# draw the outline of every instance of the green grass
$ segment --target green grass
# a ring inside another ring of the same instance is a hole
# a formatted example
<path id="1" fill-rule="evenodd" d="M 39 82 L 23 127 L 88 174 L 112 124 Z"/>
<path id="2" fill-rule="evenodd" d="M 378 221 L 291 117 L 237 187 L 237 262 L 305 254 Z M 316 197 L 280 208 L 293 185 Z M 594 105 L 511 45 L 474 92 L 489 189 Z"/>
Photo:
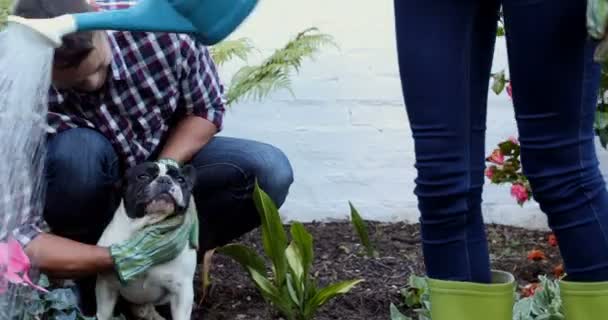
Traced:
<path id="1" fill-rule="evenodd" d="M 0 28 L 2 28 L 5 24 L 6 16 L 8 15 L 9 9 L 11 2 L 11 0 L 0 0 Z"/>

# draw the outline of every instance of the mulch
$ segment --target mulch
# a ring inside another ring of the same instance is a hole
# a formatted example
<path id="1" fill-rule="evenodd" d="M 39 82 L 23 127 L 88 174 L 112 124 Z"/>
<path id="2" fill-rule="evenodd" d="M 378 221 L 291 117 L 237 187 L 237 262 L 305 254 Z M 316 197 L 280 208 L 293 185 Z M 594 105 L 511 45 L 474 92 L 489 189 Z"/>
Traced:
<path id="1" fill-rule="evenodd" d="M 415 224 L 396 223 L 392 224 L 372 222 L 368 222 L 371 238 L 379 254 L 376 258 L 369 258 L 362 254 L 362 247 L 349 222 L 336 222 L 332 223 L 312 223 L 304 225 L 315 238 L 315 263 L 312 271 L 321 286 L 340 281 L 360 278 L 365 280 L 349 293 L 330 302 L 318 312 L 316 319 L 320 320 L 339 319 L 379 319 L 388 320 L 390 302 L 400 307 L 404 301 L 399 291 L 405 286 L 410 275 L 424 275 L 424 268 L 420 242 L 419 226 Z M 197 305 L 193 313 L 193 319 L 219 320 L 250 319 L 281 319 L 279 315 L 265 302 L 245 272 L 237 263 L 222 255 L 216 254 L 213 259 L 211 274 L 212 283 L 205 299 L 201 301 L 202 286 L 198 286 Z M 544 231 L 537 231 L 498 225 L 487 225 L 487 231 L 491 253 L 492 267 L 514 273 L 522 287 L 531 282 L 537 282 L 539 275 L 547 274 L 551 275 L 555 267 L 561 263 L 559 251 L 547 241 L 549 233 Z M 252 247 L 261 252 L 260 230 L 255 230 L 236 241 Z M 546 259 L 538 261 L 528 259 L 528 253 L 534 249 L 542 250 Z"/>

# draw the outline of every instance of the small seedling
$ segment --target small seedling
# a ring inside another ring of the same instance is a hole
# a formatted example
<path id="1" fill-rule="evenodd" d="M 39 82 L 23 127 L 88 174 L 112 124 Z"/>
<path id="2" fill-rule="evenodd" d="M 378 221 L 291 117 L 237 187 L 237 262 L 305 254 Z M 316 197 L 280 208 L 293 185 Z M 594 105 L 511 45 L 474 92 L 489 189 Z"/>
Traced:
<path id="1" fill-rule="evenodd" d="M 349 203 L 351 214 L 351 221 L 356 232 L 361 242 L 365 249 L 367 257 L 378 257 L 379 253 L 375 249 L 373 245 L 370 240 L 369 233 L 367 225 L 360 215 L 358 211 L 350 201 Z"/>

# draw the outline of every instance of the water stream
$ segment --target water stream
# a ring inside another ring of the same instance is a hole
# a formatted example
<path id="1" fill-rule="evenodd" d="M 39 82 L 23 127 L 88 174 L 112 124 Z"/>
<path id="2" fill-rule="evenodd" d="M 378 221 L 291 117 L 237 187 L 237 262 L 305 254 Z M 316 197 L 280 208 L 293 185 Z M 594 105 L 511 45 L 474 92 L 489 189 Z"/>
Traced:
<path id="1" fill-rule="evenodd" d="M 27 223 L 29 212 L 40 212 L 44 202 L 44 186 L 43 173 L 45 154 L 46 119 L 47 107 L 46 99 L 51 80 L 51 69 L 53 50 L 49 43 L 37 34 L 24 27 L 17 25 L 10 25 L 0 33 L 0 240 L 4 241 L 11 236 L 16 227 Z M 9 290 L 0 296 L 0 319 L 20 319 L 21 307 L 17 298 L 18 286 L 9 286 Z"/>

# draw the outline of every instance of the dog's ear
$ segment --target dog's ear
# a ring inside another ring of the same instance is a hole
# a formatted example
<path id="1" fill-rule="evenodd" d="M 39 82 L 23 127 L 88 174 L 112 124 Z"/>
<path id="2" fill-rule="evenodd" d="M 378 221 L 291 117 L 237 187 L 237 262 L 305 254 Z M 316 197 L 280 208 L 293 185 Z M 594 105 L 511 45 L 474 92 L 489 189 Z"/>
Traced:
<path id="1" fill-rule="evenodd" d="M 181 168 L 181 171 L 184 176 L 192 186 L 195 186 L 196 182 L 196 170 L 194 166 L 189 164 L 185 165 Z"/>
<path id="2" fill-rule="evenodd" d="M 120 177 L 120 178 L 113 182 L 112 186 L 114 191 L 117 192 L 123 193 L 126 186 L 126 182 L 127 178 L 124 176 Z"/>

